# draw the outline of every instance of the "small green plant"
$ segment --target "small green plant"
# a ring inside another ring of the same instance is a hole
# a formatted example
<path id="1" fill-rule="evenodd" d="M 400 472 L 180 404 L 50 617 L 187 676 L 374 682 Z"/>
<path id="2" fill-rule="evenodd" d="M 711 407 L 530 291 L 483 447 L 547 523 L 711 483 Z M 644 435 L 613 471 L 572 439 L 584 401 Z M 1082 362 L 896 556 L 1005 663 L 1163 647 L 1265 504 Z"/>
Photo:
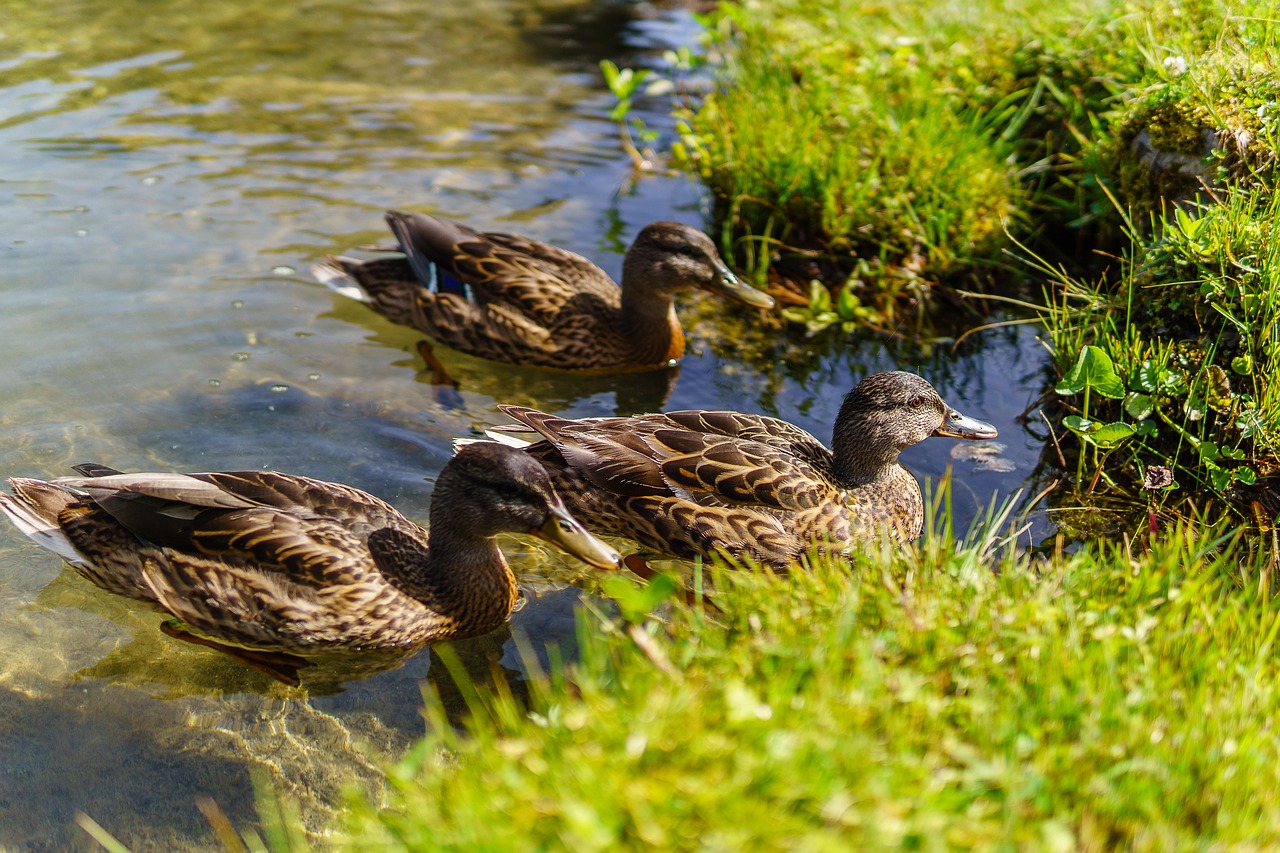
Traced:
<path id="1" fill-rule="evenodd" d="M 1125 395 L 1125 388 L 1109 356 L 1100 348 L 1090 345 L 1082 348 L 1074 366 L 1055 387 L 1055 392 L 1064 397 L 1083 393 L 1082 414 L 1066 416 L 1062 421 L 1065 427 L 1095 450 L 1096 480 L 1110 451 L 1139 431 L 1136 427 L 1123 421 L 1101 422 L 1091 417 L 1091 396 L 1095 394 L 1110 399 L 1122 399 Z M 1076 477 L 1079 482 L 1083 473 L 1084 453 L 1078 456 Z M 1100 459 L 1096 452 L 1098 448 L 1107 452 Z"/>
<path id="2" fill-rule="evenodd" d="M 1056 394 L 1067 396 L 1083 393 L 1083 416 L 1067 416 L 1063 422 L 1066 427 L 1085 441 L 1103 448 L 1110 448 L 1134 434 L 1136 430 L 1124 422 L 1101 423 L 1090 419 L 1090 397 L 1092 393 L 1111 399 L 1119 399 L 1125 397 L 1125 389 L 1109 356 L 1100 348 L 1091 345 L 1082 348 L 1074 366 L 1055 387 Z"/>
<path id="3" fill-rule="evenodd" d="M 637 93 L 656 95 L 671 91 L 671 83 L 667 79 L 655 77 L 649 69 L 620 68 L 614 63 L 606 59 L 599 63 L 606 85 L 615 98 L 616 103 L 609 116 L 618 125 L 620 142 L 636 170 L 642 172 L 653 170 L 656 155 L 653 148 L 658 138 L 658 133 L 648 128 L 642 120 L 630 115 Z"/>
<path id="4" fill-rule="evenodd" d="M 672 573 L 662 573 L 656 575 L 645 584 L 638 584 L 623 575 L 617 574 L 607 576 L 602 583 L 603 590 L 619 607 L 623 621 L 627 623 L 641 623 L 662 603 L 673 597 L 680 583 Z"/>
<path id="5" fill-rule="evenodd" d="M 809 300 L 807 305 L 784 308 L 781 313 L 784 318 L 791 322 L 804 324 L 810 337 L 834 326 L 838 326 L 845 332 L 852 331 L 860 321 L 868 321 L 878 318 L 878 312 L 863 305 L 855 292 L 858 282 L 852 279 L 839 288 L 834 299 L 826 285 L 816 280 L 811 280 L 809 286 Z"/>
<path id="6" fill-rule="evenodd" d="M 1196 466 L 1203 473 L 1211 490 L 1222 494 L 1234 483 L 1253 485 L 1258 473 L 1247 463 L 1248 455 L 1242 448 L 1199 435 L 1187 427 L 1203 421 L 1208 412 L 1229 409 L 1234 403 L 1229 389 L 1223 390 L 1221 367 L 1210 365 L 1197 372 L 1188 365 L 1180 369 L 1171 366 L 1168 358 L 1142 360 L 1132 372 L 1128 384 L 1121 379 L 1110 356 L 1102 348 L 1090 345 L 1082 348 L 1074 365 L 1054 388 L 1063 397 L 1082 395 L 1081 415 L 1064 416 L 1062 424 L 1086 446 L 1094 448 L 1095 482 L 1105 474 L 1102 470 L 1110 454 L 1131 438 L 1140 443 L 1132 449 L 1131 461 L 1137 465 L 1142 457 L 1158 458 L 1163 449 L 1176 455 L 1176 448 L 1166 448 L 1160 439 L 1159 422 L 1185 446 L 1193 449 Z M 1122 402 L 1107 408 L 1120 418 L 1107 422 L 1092 417 L 1094 396 Z M 1084 452 L 1077 459 L 1077 480 L 1082 479 Z"/>

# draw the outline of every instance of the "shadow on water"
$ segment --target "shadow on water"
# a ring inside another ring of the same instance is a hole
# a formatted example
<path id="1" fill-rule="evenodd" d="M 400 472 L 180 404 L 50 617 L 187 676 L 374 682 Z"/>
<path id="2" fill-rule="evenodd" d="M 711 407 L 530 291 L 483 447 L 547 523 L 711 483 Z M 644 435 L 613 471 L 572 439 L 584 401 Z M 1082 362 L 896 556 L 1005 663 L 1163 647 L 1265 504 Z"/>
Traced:
<path id="1" fill-rule="evenodd" d="M 642 33 L 637 33 L 631 26 L 644 16 L 651 20 L 660 20 L 661 7 L 676 8 L 676 3 L 637 4 L 618 0 L 605 0 L 605 2 L 566 3 L 535 8 L 522 13 L 522 20 L 528 25 L 522 29 L 522 40 L 543 60 L 558 67 L 568 67 L 593 73 L 601 60 L 607 59 L 625 67 L 635 59 L 648 60 L 657 39 L 646 44 Z"/>

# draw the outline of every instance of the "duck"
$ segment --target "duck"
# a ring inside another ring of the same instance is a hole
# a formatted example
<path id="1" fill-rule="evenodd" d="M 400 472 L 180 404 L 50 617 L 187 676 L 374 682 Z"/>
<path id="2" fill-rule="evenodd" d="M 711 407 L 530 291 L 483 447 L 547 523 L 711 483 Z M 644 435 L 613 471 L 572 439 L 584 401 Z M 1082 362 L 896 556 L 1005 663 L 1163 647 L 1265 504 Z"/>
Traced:
<path id="1" fill-rule="evenodd" d="M 379 498 L 346 485 L 269 471 L 198 473 L 126 473 L 94 463 L 74 466 L 80 476 L 48 480 L 11 478 L 11 494 L 0 493 L 0 512 L 21 532 L 71 565 L 79 574 L 105 591 L 148 603 L 173 618 L 161 626 L 166 634 L 223 651 L 289 685 L 299 684 L 298 668 L 310 664 L 303 656 L 376 650 L 411 651 L 428 644 L 486 634 L 505 623 L 519 599 L 515 576 L 493 537 L 500 533 L 527 533 L 546 540 L 593 566 L 609 570 L 619 565 L 619 553 L 590 534 L 566 509 L 543 467 L 521 451 L 493 443 L 477 443 L 456 454 L 441 470 L 432 496 L 428 532 Z"/>
<path id="2" fill-rule="evenodd" d="M 775 306 L 773 298 L 740 280 L 724 263 L 711 240 L 699 228 L 663 220 L 644 226 L 625 254 L 620 286 L 595 264 L 578 254 L 519 235 L 478 231 L 454 221 L 425 214 L 388 211 L 385 218 L 404 257 L 367 260 L 333 256 L 311 268 L 316 279 L 338 293 L 361 301 L 394 323 L 411 326 L 452 349 L 485 359 L 555 370 L 606 373 L 647 371 L 674 366 L 685 352 L 686 340 L 673 303 L 676 293 L 692 289 L 708 291 L 763 310 Z"/>
<path id="3" fill-rule="evenodd" d="M 722 557 L 736 564 L 752 563 L 784 572 L 812 550 L 848 553 L 860 543 L 885 539 L 898 545 L 916 540 L 923 526 L 923 502 L 918 482 L 899 460 L 900 452 L 934 435 L 978 441 L 997 437 L 997 428 L 950 408 L 924 378 L 894 370 L 865 377 L 845 397 L 836 419 L 830 450 L 808 432 L 781 419 L 731 411 L 690 410 L 632 416 L 571 419 L 525 407 L 499 406 L 515 422 L 490 429 L 492 437 L 519 445 L 545 467 L 572 512 L 594 533 L 634 540 L 647 550 L 688 560 Z"/>

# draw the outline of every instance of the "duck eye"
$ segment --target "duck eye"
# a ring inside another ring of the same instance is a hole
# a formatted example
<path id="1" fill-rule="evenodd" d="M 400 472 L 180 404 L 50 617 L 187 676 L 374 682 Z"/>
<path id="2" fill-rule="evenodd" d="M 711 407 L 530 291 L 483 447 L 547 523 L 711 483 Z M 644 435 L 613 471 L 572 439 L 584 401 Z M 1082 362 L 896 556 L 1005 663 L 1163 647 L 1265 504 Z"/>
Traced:
<path id="1" fill-rule="evenodd" d="M 914 408 L 918 408 L 922 406 L 927 402 L 925 398 L 921 397 L 917 397 L 912 399 L 909 403 L 910 406 Z"/>
<path id="2" fill-rule="evenodd" d="M 492 490 L 499 500 L 514 503 L 529 503 L 530 499 L 527 493 L 523 490 L 509 483 L 496 483 L 492 485 Z"/>

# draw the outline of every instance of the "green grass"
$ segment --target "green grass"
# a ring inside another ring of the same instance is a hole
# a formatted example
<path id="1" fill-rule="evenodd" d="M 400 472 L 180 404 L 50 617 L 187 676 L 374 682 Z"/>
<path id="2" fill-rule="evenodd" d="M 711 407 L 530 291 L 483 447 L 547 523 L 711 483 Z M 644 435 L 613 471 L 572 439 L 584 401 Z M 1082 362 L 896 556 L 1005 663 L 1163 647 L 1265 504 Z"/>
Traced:
<path id="1" fill-rule="evenodd" d="M 1234 542 L 1183 529 L 1169 531 L 1146 552 L 1105 544 L 1038 562 L 989 544 L 957 546 L 943 534 L 914 554 L 869 556 L 785 578 L 748 573 L 713 574 L 719 615 L 678 604 L 641 628 L 659 651 L 645 654 L 620 625 L 590 614 L 583 619 L 581 662 L 535 685 L 530 711 L 502 693 L 474 697 L 472 720 L 459 731 L 428 701 L 429 736 L 392 771 L 389 803 L 357 804 L 346 829 L 353 849 L 586 850 L 636 849 L 829 850 L 894 848 L 1173 849 L 1236 844 L 1271 846 L 1280 841 L 1280 745 L 1269 726 L 1280 707 L 1280 666 L 1274 652 L 1280 609 L 1238 577 L 1241 554 Z"/>
<path id="2" fill-rule="evenodd" d="M 956 114 L 916 76 L 899 75 L 901 86 L 890 92 L 869 89 L 852 98 L 844 80 L 815 71 L 803 85 L 792 85 L 792 78 L 810 73 L 772 54 L 741 54 L 733 67 L 737 84 L 706 104 L 696 120 L 704 135 L 695 150 L 703 177 L 714 189 L 726 216 L 746 229 L 745 241 L 760 258 L 779 245 L 816 249 L 825 256 L 858 255 L 880 264 L 918 254 L 932 275 L 946 275 L 977 258 L 992 258 L 1003 240 L 1001 229 L 1014 214 L 1021 191 L 990 130 L 977 113 Z"/>
<path id="3" fill-rule="evenodd" d="M 1256 16 L 1231 19 L 1217 43 L 1134 101 L 1116 138 L 1117 202 L 1128 204 L 1131 245 L 1109 273 L 1089 280 L 1050 270 L 1049 305 L 1042 317 L 1058 369 L 1065 374 L 1085 347 L 1094 346 L 1113 367 L 1121 392 L 1086 404 L 1082 393 L 1068 393 L 1061 401 L 1078 415 L 1137 431 L 1111 446 L 1066 441 L 1089 492 L 1098 484 L 1116 493 L 1134 494 L 1149 464 L 1172 468 L 1179 485 L 1160 500 L 1177 511 L 1208 494 L 1227 511 L 1270 529 L 1280 508 L 1271 479 L 1280 466 L 1280 389 L 1272 379 L 1280 361 L 1280 203 L 1275 192 L 1280 145 L 1280 86 L 1274 73 L 1280 30 L 1259 5 Z M 1185 156 L 1180 165 L 1156 171 L 1139 162 L 1131 144 L 1140 132 L 1162 151 Z"/>
<path id="4" fill-rule="evenodd" d="M 1151 502 L 1179 513 L 1206 491 L 1238 516 L 1272 525 L 1280 507 L 1280 493 L 1265 481 L 1280 469 L 1280 393 L 1269 380 L 1280 352 L 1274 189 L 1280 161 L 1280 6 L 1275 0 L 1072 0 L 1054 5 L 1015 0 L 978 4 L 941 0 L 901 5 L 832 0 L 783 0 L 726 7 L 721 20 L 722 85 L 690 113 L 678 154 L 711 188 L 725 245 L 757 278 L 789 281 L 796 294 L 783 316 L 812 329 L 892 322 L 904 306 L 927 302 L 934 284 L 981 287 L 987 277 L 1048 278 L 1043 318 L 1058 370 L 1066 375 L 1086 346 L 1096 346 L 1114 368 L 1120 393 L 1064 392 L 1055 424 L 1074 484 L 1059 500 L 1090 502 L 1103 489 L 1142 511 Z M 1172 468 L 1177 486 L 1145 498 L 1140 488 L 1150 464 Z M 1099 257 L 1117 258 L 1099 274 Z"/>
<path id="5" fill-rule="evenodd" d="M 1157 143 L 1199 136 L 1199 125 L 1246 131 L 1271 122 L 1264 109 L 1276 84 L 1258 90 L 1255 82 L 1276 77 L 1268 48 L 1275 3 L 1268 0 L 1242 4 L 1218 0 L 1070 0 L 1052 5 L 1015 0 L 978 4 L 944 0 L 897 4 L 836 0 L 784 0 L 723 6 L 720 48 L 726 57 L 718 89 L 688 113 L 677 159 L 701 177 L 713 194 L 716 218 L 733 259 L 762 279 L 771 271 L 806 294 L 808 278 L 819 277 L 833 290 L 849 279 L 859 303 L 885 318 L 905 293 L 918 299 L 931 283 L 979 283 L 1016 239 L 1086 261 L 1093 246 L 1116 247 L 1125 223 L 1114 199 L 1145 216 L 1160 209 L 1159 195 L 1169 182 L 1136 167 L 1128 145 L 1149 125 Z M 1201 96 L 1205 108 L 1196 113 L 1163 110 L 1176 87 Z M 1234 159 L 1244 168 L 1258 168 L 1274 148 L 1255 149 Z"/>

